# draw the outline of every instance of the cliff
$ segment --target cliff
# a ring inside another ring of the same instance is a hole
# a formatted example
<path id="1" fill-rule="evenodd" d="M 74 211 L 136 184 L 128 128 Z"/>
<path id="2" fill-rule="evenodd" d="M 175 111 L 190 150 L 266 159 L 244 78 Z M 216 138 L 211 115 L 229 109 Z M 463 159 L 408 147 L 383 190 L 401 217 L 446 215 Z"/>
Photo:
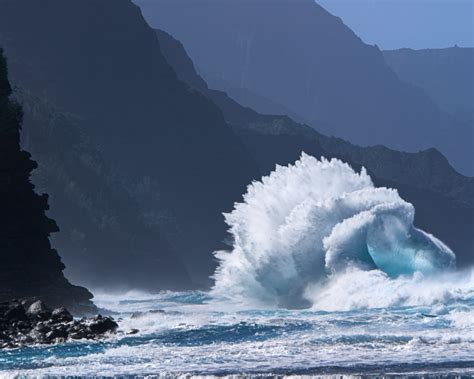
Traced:
<path id="1" fill-rule="evenodd" d="M 50 214 L 60 221 L 61 231 L 53 236 L 52 243 L 61 253 L 67 268 L 68 277 L 89 287 L 120 290 L 132 288 L 144 290 L 161 289 L 182 289 L 191 287 L 190 278 L 179 255 L 166 236 L 166 230 L 173 227 L 173 218 L 164 211 L 160 200 L 149 201 L 157 198 L 159 194 L 158 186 L 148 177 L 139 182 L 127 182 L 113 165 L 108 164 L 99 148 L 90 140 L 80 117 L 60 110 L 53 104 L 19 87 L 14 97 L 24 108 L 24 127 L 22 133 L 22 145 L 31 152 L 41 166 L 34 173 L 32 179 L 38 190 L 48 192 L 50 196 L 51 207 Z"/>
<path id="2" fill-rule="evenodd" d="M 180 81 L 162 55 L 156 35 L 143 18 L 138 7 L 129 0 L 49 0 L 42 2 L 34 0 L 0 0 L 0 39 L 11 62 L 11 72 L 14 83 L 29 92 L 80 118 L 84 133 L 98 149 L 106 162 L 132 187 L 133 199 L 149 209 L 160 209 L 172 219 L 172 232 L 167 233 L 167 238 L 184 261 L 193 280 L 198 283 L 205 283 L 212 272 L 213 258 L 211 252 L 221 248 L 226 231 L 221 212 L 229 211 L 245 190 L 246 186 L 258 173 L 258 167 L 234 132 L 226 123 L 220 110 L 207 98 Z M 104 261 L 114 254 L 114 247 L 98 233 L 96 244 L 105 248 L 94 250 L 98 260 Z M 142 196 L 135 190 L 143 183 L 154 183 L 155 196 Z M 156 252 L 150 255 L 149 266 L 153 267 L 162 256 L 158 241 Z M 93 189 L 97 184 L 96 177 L 74 179 Z M 84 259 L 84 276 L 93 269 L 95 262 Z M 94 280 L 100 281 L 104 276 L 98 274 Z M 118 256 L 127 252 L 115 251 Z M 182 278 L 176 277 L 177 284 Z M 40 146 L 31 149 L 39 150 Z"/>
<path id="3" fill-rule="evenodd" d="M 394 149 L 413 152 L 434 147 L 441 151 L 458 171 L 467 175 L 474 174 L 471 153 L 474 149 L 471 126 L 456 119 L 442 110 L 422 89 L 400 79 L 386 62 L 383 54 L 377 46 L 367 45 L 337 17 L 332 15 L 312 0 L 280 1 L 259 0 L 255 1 L 226 0 L 218 1 L 196 0 L 159 0 L 143 3 L 147 18 L 152 25 L 171 34 L 184 44 L 199 70 L 209 76 L 215 77 L 235 88 L 254 93 L 281 105 L 324 134 L 343 138 L 353 143 L 365 146 L 381 144 Z M 263 102 L 257 101 L 245 104 L 261 112 L 266 110 L 257 108 Z M 228 86 L 216 88 L 225 91 Z"/>
<path id="4" fill-rule="evenodd" d="M 64 266 L 56 250 L 52 249 L 49 239 L 50 234 L 59 231 L 56 223 L 44 214 L 49 208 L 47 194 L 39 195 L 34 192 L 34 187 L 30 180 L 30 174 L 38 165 L 32 160 L 30 154 L 20 149 L 20 133 L 22 118 L 22 108 L 10 99 L 12 92 L 7 75 L 6 59 L 0 49 L 0 202 L 1 214 L 0 261 L 0 301 L 6 301 L 16 298 L 38 297 L 52 306 L 64 305 L 77 312 L 93 310 L 92 294 L 84 288 L 72 285 L 63 274 Z"/>
<path id="5" fill-rule="evenodd" d="M 157 31 L 163 53 L 182 80 L 187 81 L 205 94 L 217 104 L 223 112 L 227 121 L 242 139 L 257 162 L 262 173 L 267 174 L 274 169 L 276 164 L 286 165 L 295 161 L 303 151 L 316 157 L 339 158 L 349 163 L 355 168 L 366 167 L 377 185 L 397 188 L 404 199 L 414 204 L 417 211 L 416 216 L 417 225 L 439 236 L 453 248 L 458 255 L 458 262 L 462 267 L 474 263 L 474 257 L 471 253 L 474 243 L 474 238 L 471 231 L 474 226 L 474 179 L 459 174 L 439 151 L 430 149 L 414 153 L 399 152 L 382 146 L 361 147 L 340 139 L 326 136 L 317 132 L 312 128 L 297 122 L 286 116 L 264 115 L 242 106 L 223 92 L 210 89 L 195 70 L 193 62 L 187 54 L 182 44 L 166 32 Z"/>

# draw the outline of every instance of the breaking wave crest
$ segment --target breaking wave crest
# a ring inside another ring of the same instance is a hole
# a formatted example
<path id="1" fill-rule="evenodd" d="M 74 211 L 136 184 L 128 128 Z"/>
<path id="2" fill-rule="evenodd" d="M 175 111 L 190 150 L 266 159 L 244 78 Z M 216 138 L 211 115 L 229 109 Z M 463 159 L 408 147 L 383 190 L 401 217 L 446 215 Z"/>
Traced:
<path id="1" fill-rule="evenodd" d="M 211 294 L 234 300 L 281 307 L 305 307 L 316 306 L 331 289 L 361 285 L 350 281 L 361 280 L 360 275 L 377 283 L 394 281 L 415 275 L 426 277 L 455 268 L 455 255 L 448 247 L 435 237 L 413 226 L 415 208 L 402 199 L 395 189 L 375 188 L 370 177 L 364 168 L 358 174 L 349 165 L 337 160 L 316 159 L 304 153 L 296 163 L 287 167 L 278 166 L 274 172 L 249 186 L 243 202 L 235 204 L 234 210 L 224 216 L 234 239 L 233 251 L 222 251 L 215 253 L 220 265 L 214 274 L 215 284 Z"/>

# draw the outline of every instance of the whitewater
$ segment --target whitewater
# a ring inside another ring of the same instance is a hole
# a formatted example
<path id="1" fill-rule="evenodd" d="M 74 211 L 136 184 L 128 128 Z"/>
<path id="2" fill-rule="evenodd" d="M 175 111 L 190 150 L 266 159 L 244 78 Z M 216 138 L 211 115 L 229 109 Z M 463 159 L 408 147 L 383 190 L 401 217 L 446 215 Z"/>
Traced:
<path id="1" fill-rule="evenodd" d="M 348 375 L 376 376 L 382 373 L 416 376 L 430 375 L 474 375 L 474 275 L 471 270 L 457 271 L 455 254 L 440 240 L 414 225 L 415 209 L 393 189 L 376 188 L 365 170 L 358 172 L 339 160 L 318 159 L 304 154 L 295 164 L 277 168 L 270 175 L 250 184 L 242 200 L 225 217 L 233 242 L 229 250 L 216 252 L 218 266 L 213 277 L 215 286 L 209 291 L 145 293 L 133 292 L 118 294 L 95 293 L 96 304 L 119 321 L 119 333 L 102 341 L 76 341 L 54 346 L 40 346 L 0 351 L 0 377 L 111 376 L 153 375 L 171 377 L 244 375 L 265 376 L 303 376 Z M 127 334 L 137 328 L 136 334 Z"/>

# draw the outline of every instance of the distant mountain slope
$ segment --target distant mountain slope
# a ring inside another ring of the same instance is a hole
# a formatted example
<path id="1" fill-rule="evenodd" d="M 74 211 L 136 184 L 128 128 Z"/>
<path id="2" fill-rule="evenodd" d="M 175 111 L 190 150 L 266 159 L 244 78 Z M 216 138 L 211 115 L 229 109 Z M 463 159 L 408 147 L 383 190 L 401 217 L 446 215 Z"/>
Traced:
<path id="1" fill-rule="evenodd" d="M 359 147 L 337 138 L 327 137 L 304 125 L 298 123 L 285 116 L 262 115 L 239 104 L 222 92 L 210 89 L 195 70 L 194 65 L 181 43 L 165 32 L 157 31 L 158 38 L 164 55 L 175 69 L 179 77 L 204 93 L 220 107 L 227 120 L 242 139 L 260 166 L 262 173 L 266 174 L 273 170 L 276 164 L 284 165 L 294 162 L 300 155 L 302 151 L 315 156 L 336 157 L 348 162 L 356 168 L 366 167 L 377 185 L 397 188 L 402 196 L 415 205 L 418 225 L 442 238 L 457 252 L 459 264 L 463 266 L 474 263 L 474 236 L 472 232 L 474 225 L 474 178 L 469 178 L 459 174 L 451 167 L 444 156 L 436 150 L 432 149 L 416 153 L 404 153 L 395 151 L 382 146 L 366 147 Z"/>
<path id="2" fill-rule="evenodd" d="M 345 156 L 358 163 L 367 167 L 379 177 L 425 189 L 429 189 L 462 203 L 474 206 L 474 178 L 464 176 L 455 171 L 443 155 L 434 149 L 430 149 L 416 153 L 405 153 L 389 149 L 383 146 L 360 147 L 338 138 L 324 136 L 308 126 L 298 123 L 285 116 L 263 115 L 247 107 L 243 107 L 223 92 L 211 89 L 195 70 L 194 63 L 188 55 L 182 43 L 164 31 L 156 30 L 159 39 L 163 54 L 175 70 L 180 79 L 187 82 L 207 95 L 219 106 L 228 121 L 233 125 L 239 125 L 242 130 L 257 130 L 261 133 L 268 135 L 284 134 L 302 137 L 308 140 L 317 141 L 321 152 L 329 152 L 341 156 Z"/>
<path id="3" fill-rule="evenodd" d="M 195 282 L 206 282 L 213 269 L 213 250 L 221 248 L 226 232 L 222 212 L 232 208 L 234 201 L 239 200 L 247 185 L 258 174 L 258 168 L 239 139 L 225 121 L 219 109 L 204 96 L 181 82 L 163 57 L 154 31 L 147 25 L 138 8 L 129 0 L 0 0 L 0 44 L 4 44 L 11 63 L 13 81 L 25 89 L 82 118 L 84 131 L 99 148 L 106 162 L 120 168 L 120 174 L 133 184 L 147 177 L 159 185 L 160 202 L 175 216 L 178 234 L 174 236 L 173 242 L 183 258 Z M 158 205 L 150 198 L 152 208 Z M 95 186 L 95 178 L 88 185 Z"/>
<path id="4" fill-rule="evenodd" d="M 343 138 L 360 145 L 382 144 L 399 150 L 414 151 L 434 147 L 442 151 L 456 168 L 464 173 L 473 174 L 472 152 L 474 148 L 472 129 L 444 112 L 418 87 L 403 82 L 386 63 L 383 54 L 377 47 L 364 44 L 340 19 L 330 14 L 312 0 L 277 1 L 259 0 L 251 1 L 229 0 L 214 1 L 204 0 L 159 0 L 146 3 L 147 17 L 151 23 L 173 35 L 185 44 L 196 65 L 208 75 L 219 77 L 235 88 L 243 88 L 284 106 L 306 120 L 313 120 L 323 133 Z"/>
<path id="5" fill-rule="evenodd" d="M 105 162 L 101 153 L 91 142 L 84 131 L 83 121 L 78 117 L 60 110 L 52 104 L 24 90 L 17 89 L 15 97 L 23 107 L 25 124 L 22 134 L 22 143 L 39 162 L 40 168 L 34 172 L 33 179 L 39 192 L 48 192 L 51 196 L 51 215 L 58 221 L 61 231 L 54 236 L 53 243 L 60 252 L 66 264 L 68 276 L 93 288 L 142 289 L 176 289 L 189 288 L 191 283 L 179 255 L 166 239 L 165 232 L 172 222 L 158 204 L 144 204 L 149 196 L 159 196 L 156 186 L 148 178 L 139 183 L 123 183 L 122 178 Z M 180 278 L 179 284 L 175 278 Z"/>
<path id="6" fill-rule="evenodd" d="M 0 207 L 1 211 L 0 244 L 0 302 L 21 298 L 38 297 L 52 306 L 66 306 L 76 313 L 91 311 L 95 309 L 91 301 L 92 294 L 84 288 L 72 285 L 63 275 L 64 266 L 56 250 L 52 249 L 49 240 L 50 234 L 59 231 L 56 223 L 44 214 L 49 209 L 48 195 L 35 193 L 30 178 L 31 172 L 37 167 L 37 163 L 31 159 L 31 155 L 20 148 L 20 131 L 22 124 L 22 111 L 20 106 L 11 100 L 12 90 L 8 79 L 6 61 L 1 48 L 0 50 Z"/>
<path id="7" fill-rule="evenodd" d="M 404 49 L 386 51 L 382 52 L 387 62 L 402 80 L 420 87 L 443 109 L 460 118 L 470 122 L 474 126 L 474 48 L 467 48 L 453 47 L 442 49 L 424 49 L 420 50 Z"/>

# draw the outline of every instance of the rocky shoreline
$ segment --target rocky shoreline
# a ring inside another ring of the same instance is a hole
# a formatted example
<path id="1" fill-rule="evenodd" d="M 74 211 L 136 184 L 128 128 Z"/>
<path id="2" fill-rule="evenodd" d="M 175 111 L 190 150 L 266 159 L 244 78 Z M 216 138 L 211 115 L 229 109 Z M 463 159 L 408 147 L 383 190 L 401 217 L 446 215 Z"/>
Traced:
<path id="1" fill-rule="evenodd" d="M 113 334 L 117 331 L 118 325 L 112 317 L 99 315 L 89 318 L 74 319 L 71 313 L 64 307 L 53 309 L 48 308 L 41 300 L 27 300 L 23 299 L 0 303 L 0 349 L 7 348 L 14 348 L 38 344 L 52 344 L 65 342 L 69 340 L 77 340 L 86 339 L 90 340 L 97 339 Z"/>

